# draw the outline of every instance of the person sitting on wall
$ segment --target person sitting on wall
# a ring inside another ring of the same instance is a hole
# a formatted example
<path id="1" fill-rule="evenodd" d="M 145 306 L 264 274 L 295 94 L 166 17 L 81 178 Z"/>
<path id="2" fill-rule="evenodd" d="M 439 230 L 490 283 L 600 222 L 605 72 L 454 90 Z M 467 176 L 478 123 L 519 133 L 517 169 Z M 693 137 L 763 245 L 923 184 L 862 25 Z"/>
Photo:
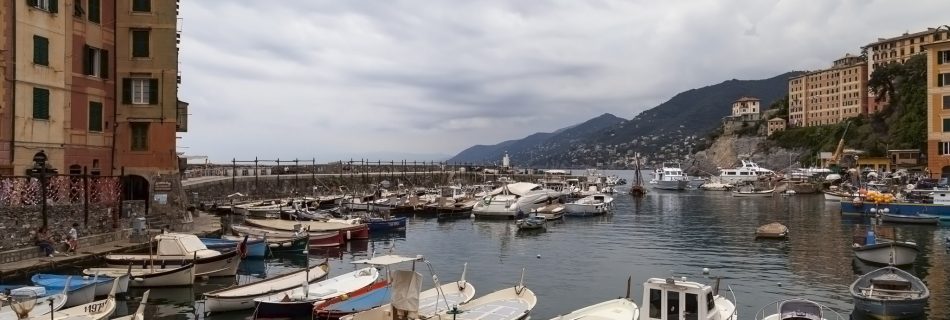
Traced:
<path id="1" fill-rule="evenodd" d="M 43 251 L 45 256 L 52 257 L 57 253 L 54 248 L 52 239 L 47 230 L 46 227 L 41 227 L 36 234 L 36 245 L 40 247 Z"/>
<path id="2" fill-rule="evenodd" d="M 76 252 L 78 248 L 78 232 L 77 228 L 79 227 L 79 223 L 73 223 L 72 226 L 68 232 L 66 240 L 67 246 L 66 250 L 67 254 Z"/>

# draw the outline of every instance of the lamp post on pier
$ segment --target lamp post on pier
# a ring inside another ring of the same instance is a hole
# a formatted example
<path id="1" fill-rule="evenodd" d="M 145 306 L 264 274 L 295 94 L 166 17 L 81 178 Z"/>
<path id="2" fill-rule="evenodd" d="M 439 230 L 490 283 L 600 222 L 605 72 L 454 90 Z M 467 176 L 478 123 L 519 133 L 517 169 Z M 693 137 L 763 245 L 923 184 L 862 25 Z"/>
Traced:
<path id="1" fill-rule="evenodd" d="M 47 195 L 47 162 L 48 158 L 44 150 L 41 150 L 33 156 L 34 167 L 31 171 L 31 174 L 40 180 L 42 223 L 43 228 L 47 228 L 48 224 Z"/>

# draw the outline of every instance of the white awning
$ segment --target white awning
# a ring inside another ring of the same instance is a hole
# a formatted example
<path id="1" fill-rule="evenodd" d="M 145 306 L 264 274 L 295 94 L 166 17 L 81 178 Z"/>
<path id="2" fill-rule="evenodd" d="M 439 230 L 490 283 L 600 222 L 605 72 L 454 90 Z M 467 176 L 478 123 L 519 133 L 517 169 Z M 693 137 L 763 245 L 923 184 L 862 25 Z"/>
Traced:
<path id="1" fill-rule="evenodd" d="M 423 256 L 412 257 L 408 257 L 396 255 L 383 255 L 385 256 L 380 256 L 369 259 L 359 260 L 353 261 L 350 263 L 357 264 L 384 265 L 389 265 L 418 260 L 421 261 Z"/>

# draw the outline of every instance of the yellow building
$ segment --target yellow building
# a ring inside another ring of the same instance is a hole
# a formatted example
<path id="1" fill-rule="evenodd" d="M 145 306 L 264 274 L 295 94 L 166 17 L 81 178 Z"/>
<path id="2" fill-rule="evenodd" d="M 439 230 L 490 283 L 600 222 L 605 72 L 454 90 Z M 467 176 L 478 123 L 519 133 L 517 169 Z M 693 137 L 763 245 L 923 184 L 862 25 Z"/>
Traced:
<path id="1" fill-rule="evenodd" d="M 12 69 L 13 63 L 13 50 L 0 50 L 0 175 L 13 175 L 11 143 L 12 138 L 12 86 L 8 83 L 8 79 L 13 79 Z M 12 28 L 11 22 L 14 20 L 14 7 L 15 3 L 10 1 L 2 1 L 0 4 L 0 48 L 13 48 L 12 36 L 8 34 Z"/>
<path id="2" fill-rule="evenodd" d="M 849 54 L 835 61 L 830 69 L 809 72 L 789 79 L 789 127 L 800 127 L 832 124 L 867 113 L 867 65 L 862 57 Z"/>
<path id="3" fill-rule="evenodd" d="M 779 118 L 774 118 L 767 121 L 767 135 L 770 136 L 774 133 L 780 131 L 782 131 L 786 129 L 786 123 L 785 119 Z"/>
<path id="4" fill-rule="evenodd" d="M 16 142 L 12 151 L 12 173 L 19 175 L 26 174 L 26 170 L 33 166 L 32 158 L 39 150 L 46 150 L 49 166 L 62 172 L 64 164 L 65 127 L 68 122 L 66 76 L 68 72 L 65 51 L 67 45 L 65 31 L 66 17 L 72 16 L 65 11 L 65 1 L 37 1 L 35 7 L 28 1 L 10 1 L 14 4 L 15 34 L 15 68 L 13 80 L 13 95 L 16 97 L 12 112 L 12 140 Z"/>
<path id="5" fill-rule="evenodd" d="M 927 151 L 928 169 L 932 175 L 950 176 L 950 38 L 950 27 L 934 29 L 934 37 L 942 40 L 922 46 L 927 53 L 927 133 L 928 144 Z"/>

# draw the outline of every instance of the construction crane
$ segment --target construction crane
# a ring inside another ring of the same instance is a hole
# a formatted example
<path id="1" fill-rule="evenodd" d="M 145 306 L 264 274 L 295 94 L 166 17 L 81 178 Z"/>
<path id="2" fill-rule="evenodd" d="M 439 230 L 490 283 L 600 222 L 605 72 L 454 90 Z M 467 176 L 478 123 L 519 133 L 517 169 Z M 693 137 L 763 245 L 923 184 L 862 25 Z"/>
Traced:
<path id="1" fill-rule="evenodd" d="M 850 121 L 848 121 L 845 128 L 844 132 L 841 137 L 838 143 L 831 160 L 829 163 L 829 167 L 838 167 L 840 161 L 842 157 L 844 149 L 845 138 L 848 130 L 850 126 Z"/>

